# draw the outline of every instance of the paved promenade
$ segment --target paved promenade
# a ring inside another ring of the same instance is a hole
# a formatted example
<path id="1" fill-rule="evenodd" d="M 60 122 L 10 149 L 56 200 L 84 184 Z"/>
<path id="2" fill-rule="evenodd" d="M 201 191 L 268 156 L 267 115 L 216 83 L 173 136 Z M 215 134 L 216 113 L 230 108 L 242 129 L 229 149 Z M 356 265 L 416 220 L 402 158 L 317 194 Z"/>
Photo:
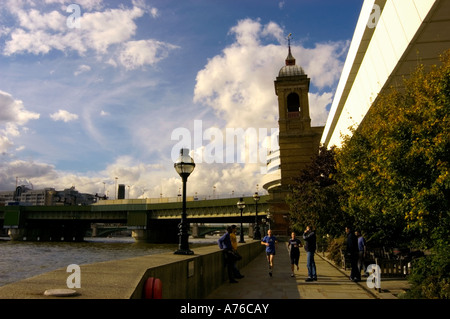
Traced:
<path id="1" fill-rule="evenodd" d="M 269 277 L 268 264 L 264 252 L 240 271 L 245 277 L 236 284 L 226 283 L 209 295 L 207 299 L 225 299 L 229 298 L 236 299 L 396 299 L 394 293 L 407 287 L 407 280 L 382 280 L 382 293 L 367 288 L 365 278 L 359 283 L 352 282 L 348 279 L 349 269 L 345 272 L 331 264 L 318 253 L 315 258 L 318 280 L 313 282 L 304 282 L 307 277 L 306 260 L 306 252 L 301 250 L 299 269 L 294 272 L 295 277 L 291 277 L 290 261 L 286 243 L 279 243 L 274 263 L 273 277 Z"/>

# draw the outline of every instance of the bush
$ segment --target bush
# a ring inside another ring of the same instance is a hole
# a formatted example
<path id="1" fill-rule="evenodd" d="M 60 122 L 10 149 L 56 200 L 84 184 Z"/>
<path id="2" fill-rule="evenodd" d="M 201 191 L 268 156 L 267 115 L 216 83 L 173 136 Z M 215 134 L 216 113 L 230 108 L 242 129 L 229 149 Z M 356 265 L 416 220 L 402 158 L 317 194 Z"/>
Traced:
<path id="1" fill-rule="evenodd" d="M 411 273 L 408 279 L 411 284 L 411 289 L 406 293 L 406 298 L 446 299 L 450 299 L 450 263 L 449 248 L 440 251 L 434 254 L 415 260 L 413 266 Z"/>
<path id="2" fill-rule="evenodd" d="M 328 253 L 327 258 L 334 262 L 337 266 L 342 266 L 341 260 L 340 249 L 342 249 L 345 245 L 345 237 L 338 237 L 340 238 L 335 238 L 330 240 L 327 251 Z"/>

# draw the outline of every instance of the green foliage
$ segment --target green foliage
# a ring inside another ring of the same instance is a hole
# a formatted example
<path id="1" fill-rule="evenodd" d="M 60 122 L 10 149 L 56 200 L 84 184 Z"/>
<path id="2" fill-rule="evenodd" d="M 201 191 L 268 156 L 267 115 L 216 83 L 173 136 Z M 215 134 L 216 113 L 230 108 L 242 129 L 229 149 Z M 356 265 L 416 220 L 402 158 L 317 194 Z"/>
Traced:
<path id="1" fill-rule="evenodd" d="M 416 298 L 449 298 L 450 294 L 450 124 L 450 50 L 441 56 L 441 64 L 427 69 L 420 65 L 410 78 L 404 80 L 404 86 L 379 95 L 361 124 L 352 133 L 352 137 L 345 137 L 341 149 L 321 147 L 319 154 L 308 168 L 302 171 L 300 177 L 291 188 L 292 192 L 287 201 L 290 206 L 291 227 L 301 232 L 307 224 L 315 225 L 320 237 L 326 234 L 335 237 L 341 236 L 344 225 L 349 223 L 360 229 L 371 246 L 404 246 L 428 249 L 432 254 L 414 261 L 413 271 L 410 279 L 412 286 L 409 296 Z M 340 239 L 329 242 L 329 258 L 340 264 Z"/>
<path id="2" fill-rule="evenodd" d="M 344 248 L 345 248 L 345 237 L 340 237 L 336 238 L 332 238 L 329 242 L 327 252 L 328 252 L 327 257 L 337 265 L 342 266 L 340 250 Z"/>
<path id="3" fill-rule="evenodd" d="M 444 225 L 435 229 L 433 233 L 432 238 L 436 245 L 431 249 L 431 254 L 423 258 L 414 261 L 414 262 L 411 274 L 408 278 L 411 284 L 411 289 L 406 296 L 407 298 L 448 299 L 450 298 L 450 229 L 449 225 Z"/>
<path id="4" fill-rule="evenodd" d="M 420 239 L 421 247 L 433 247 L 431 232 L 444 220 L 448 220 L 450 207 L 450 53 L 443 55 L 441 66 L 433 66 L 427 73 L 422 65 L 409 79 L 405 80 L 403 90 L 392 89 L 388 94 L 380 95 L 361 125 L 354 131 L 353 136 L 346 139 L 342 147 L 337 153 L 337 180 L 348 196 L 343 208 L 346 213 L 354 217 L 358 227 L 364 230 L 366 234 L 371 234 L 373 240 L 385 243 L 394 243 L 408 242 L 412 239 Z"/>
<path id="5" fill-rule="evenodd" d="M 290 215 L 291 227 L 298 232 L 303 232 L 307 225 L 313 225 L 318 234 L 318 239 L 326 234 L 336 236 L 342 234 L 346 219 L 344 214 L 340 207 L 340 197 L 343 196 L 341 189 L 334 179 L 334 174 L 336 173 L 334 157 L 335 150 L 332 148 L 328 150 L 324 147 L 320 147 L 319 153 L 309 166 L 301 172 L 294 185 L 291 185 L 291 193 L 287 198 L 287 202 L 290 206 Z"/>
<path id="6" fill-rule="evenodd" d="M 441 66 L 433 66 L 427 71 L 422 65 L 405 81 L 403 89 L 393 89 L 387 94 L 380 95 L 359 127 L 353 133 L 353 137 L 347 137 L 336 155 L 337 169 L 336 179 L 346 193 L 347 199 L 342 208 L 344 212 L 355 219 L 356 226 L 360 227 L 372 243 L 417 246 L 431 250 L 432 255 L 414 261 L 413 271 L 409 279 L 413 285 L 408 297 L 421 298 L 450 298 L 450 242 L 449 237 L 450 217 L 450 50 L 442 56 Z"/>
<path id="7" fill-rule="evenodd" d="M 450 299 L 450 252 L 448 247 L 438 251 L 429 256 L 415 260 L 409 280 L 412 286 L 411 289 L 406 296 L 410 298 L 445 299 Z"/>

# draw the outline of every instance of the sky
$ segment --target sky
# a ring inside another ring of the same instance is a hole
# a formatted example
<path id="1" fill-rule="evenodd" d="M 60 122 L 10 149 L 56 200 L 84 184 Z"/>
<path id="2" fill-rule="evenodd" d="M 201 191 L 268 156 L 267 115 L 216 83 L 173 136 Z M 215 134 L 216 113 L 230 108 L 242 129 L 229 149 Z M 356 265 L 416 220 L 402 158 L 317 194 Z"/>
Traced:
<path id="1" fill-rule="evenodd" d="M 140 0 L 120 1 L 86 0 L 0 0 L 0 191 L 13 190 L 17 183 L 32 186 L 35 190 L 50 187 L 60 190 L 74 186 L 80 192 L 106 194 L 114 200 L 116 184 L 126 184 L 126 198 L 177 197 L 182 183 L 173 166 L 180 148 L 187 147 L 197 164 L 187 183 L 187 196 L 222 197 L 264 193 L 261 182 L 270 133 L 278 127 L 278 103 L 274 88 L 274 81 L 287 56 L 287 38 L 290 33 L 292 54 L 311 80 L 309 98 L 312 126 L 320 126 L 325 124 L 363 1 L 359 0 Z M 247 145 L 227 137 L 227 132 L 246 132 Z M 257 156 L 252 156 L 253 149 L 250 145 L 257 145 Z"/>

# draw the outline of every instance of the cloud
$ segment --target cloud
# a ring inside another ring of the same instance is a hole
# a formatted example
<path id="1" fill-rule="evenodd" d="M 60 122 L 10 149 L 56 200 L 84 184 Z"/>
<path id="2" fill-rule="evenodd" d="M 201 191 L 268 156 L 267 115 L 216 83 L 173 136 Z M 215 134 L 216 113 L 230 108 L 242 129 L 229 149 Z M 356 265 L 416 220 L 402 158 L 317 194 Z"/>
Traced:
<path id="1" fill-rule="evenodd" d="M 79 76 L 77 75 L 87 72 L 91 70 L 91 67 L 87 65 L 83 65 L 85 64 L 81 65 L 80 65 L 74 73 L 75 76 Z"/>
<path id="2" fill-rule="evenodd" d="M 39 118 L 39 114 L 32 112 L 26 110 L 22 101 L 20 100 L 15 100 L 12 95 L 6 92 L 0 90 L 0 110 L 1 108 L 0 117 L 0 124 L 5 123 L 14 123 L 18 125 L 24 125 L 30 120 Z"/>
<path id="3" fill-rule="evenodd" d="M 90 11 L 94 9 L 101 9 L 103 0 L 77 0 L 72 2 L 77 4 L 80 5 L 83 10 L 87 10 Z M 45 0 L 43 1 L 47 4 L 51 4 L 55 3 L 63 5 L 68 5 L 66 4 L 71 2 L 70 1 L 64 0 Z"/>
<path id="4" fill-rule="evenodd" d="M 14 144 L 8 138 L 8 137 L 0 135 L 0 154 L 4 154 L 7 153 L 8 149 L 10 149 Z"/>
<path id="5" fill-rule="evenodd" d="M 53 180 L 57 180 L 57 176 L 52 165 L 42 163 L 28 162 L 20 160 L 15 160 L 10 162 L 4 163 L 4 165 L 0 166 L 0 180 L 1 190 L 11 190 L 15 189 L 16 177 L 21 181 L 26 180 L 31 180 L 34 186 L 34 180 L 39 184 L 39 179 L 46 179 L 49 181 Z M 51 183 L 44 187 L 48 187 L 53 184 Z"/>
<path id="6" fill-rule="evenodd" d="M 82 12 L 76 16 L 72 13 L 65 13 L 66 5 L 60 11 L 54 10 L 47 12 L 44 5 L 39 6 L 40 11 L 36 9 L 37 4 L 32 1 L 31 6 L 24 2 L 7 1 L 6 8 L 16 18 L 16 25 L 12 27 L 2 27 L 0 35 L 7 38 L 3 47 L 3 55 L 10 56 L 16 54 L 47 54 L 54 50 L 60 51 L 65 53 L 76 52 L 82 57 L 91 52 L 100 60 L 107 64 L 116 65 L 118 61 L 127 69 L 134 69 L 146 65 L 152 65 L 167 57 L 169 52 L 178 46 L 153 39 L 133 40 L 137 30 L 136 20 L 147 13 L 154 18 L 159 16 L 158 10 L 147 5 L 142 1 L 132 1 L 133 6 L 129 8 L 122 6 L 118 8 L 109 8 L 99 11 L 102 7 L 102 1 L 77 1 L 81 8 Z M 77 19 L 80 27 L 69 27 L 67 23 L 68 19 Z M 60 0 L 45 0 L 46 4 L 58 3 L 62 5 L 66 2 Z"/>
<path id="7" fill-rule="evenodd" d="M 223 49 L 222 53 L 211 58 L 202 70 L 198 71 L 194 93 L 194 102 L 203 104 L 215 110 L 217 116 L 225 120 L 227 126 L 245 128 L 250 127 L 277 127 L 278 109 L 278 102 L 274 90 L 274 81 L 287 55 L 287 46 L 283 37 L 283 29 L 274 22 L 263 25 L 257 20 L 247 19 L 241 21 L 229 31 L 236 36 L 235 42 Z M 310 110 L 313 123 L 323 123 L 327 105 L 323 102 L 331 102 L 330 98 L 332 94 L 331 89 L 338 81 L 343 63 L 340 59 L 349 45 L 345 42 L 318 43 L 312 48 L 306 48 L 300 45 L 291 45 L 293 54 L 298 64 L 302 66 L 310 78 L 312 84 L 321 92 L 314 92 L 310 101 Z M 276 38 L 279 44 L 262 44 L 268 38 Z"/>
<path id="8" fill-rule="evenodd" d="M 78 119 L 78 115 L 76 114 L 71 113 L 65 110 L 61 110 L 61 109 L 56 112 L 52 114 L 50 114 L 50 117 L 55 121 L 61 121 L 68 122 L 73 121 Z"/>
<path id="9" fill-rule="evenodd" d="M 225 128 L 278 128 L 278 104 L 273 83 L 288 53 L 283 28 L 273 22 L 263 24 L 258 20 L 247 19 L 238 22 L 229 32 L 235 39 L 217 55 L 210 58 L 197 74 L 193 100 L 195 108 L 202 109 L 197 116 L 209 125 L 220 123 L 219 129 L 225 135 Z M 134 138 L 129 140 L 148 152 L 140 159 L 135 159 L 135 154 L 113 158 L 94 172 L 76 173 L 58 170 L 53 166 L 42 162 L 24 161 L 6 162 L 0 169 L 0 186 L 13 189 L 16 176 L 28 175 L 35 188 L 53 187 L 60 189 L 75 186 L 81 192 L 102 193 L 106 190 L 110 197 L 114 196 L 115 176 L 119 183 L 129 186 L 130 198 L 176 196 L 182 184 L 169 157 L 171 146 L 176 143 L 169 140 L 171 127 L 166 119 L 184 126 L 187 120 L 167 107 L 168 116 L 160 117 L 160 110 L 150 110 L 144 114 L 158 115 L 147 117 L 140 113 L 139 118 L 127 123 L 132 129 Z M 132 8 L 108 9 L 104 11 L 84 12 L 81 30 L 52 29 L 50 24 L 31 30 L 22 25 L 8 32 L 10 36 L 20 28 L 25 36 L 38 35 L 42 36 L 23 43 L 23 48 L 10 54 L 17 54 L 32 50 L 43 53 L 46 45 L 49 50 L 60 50 L 65 53 L 72 51 L 82 54 L 93 52 L 105 63 L 131 70 L 160 62 L 177 46 L 152 39 L 135 39 L 136 19 L 149 11 L 135 0 Z M 344 42 L 319 43 L 310 49 L 294 43 L 291 48 L 298 62 L 309 75 L 314 91 L 310 92 L 310 108 L 313 125 L 323 125 L 333 94 L 332 90 L 339 76 L 342 64 L 339 59 L 346 46 Z M 214 185 L 217 194 L 249 195 L 255 191 L 257 183 L 262 193 L 260 163 L 232 163 L 228 164 L 199 162 L 189 178 L 188 194 L 203 197 L 212 196 Z M 9 134 L 0 136 L 0 150 L 12 147 L 14 134 L 20 131 L 19 120 L 23 123 L 40 115 L 25 110 L 22 102 L 6 95 L 16 112 L 0 113 L 0 124 L 4 122 L 3 130 Z M 103 116 L 102 121 L 112 121 L 118 110 L 112 107 L 105 108 L 99 101 L 105 97 L 98 95 L 91 103 L 97 107 L 80 111 L 84 127 L 94 131 L 101 129 L 96 120 Z M 51 114 L 54 120 L 68 121 L 77 119 L 77 115 L 64 110 Z M 124 18 L 109 30 L 94 23 L 96 15 L 99 24 L 108 17 L 112 19 Z M 117 102 L 116 97 L 129 90 L 129 84 L 106 94 L 109 100 Z M 83 62 L 75 72 L 88 72 L 90 62 Z M 155 121 L 152 126 L 148 126 L 148 117 Z M 141 147 L 151 143 L 152 148 Z M 12 124 L 7 127 L 5 118 Z M 56 39 L 64 40 L 57 45 Z M 203 147 L 210 141 L 204 140 Z M 209 117 L 215 111 L 216 117 Z M 159 134 L 154 134 L 156 126 Z M 209 129 L 205 123 L 204 130 Z M 52 3 L 63 3 L 56 0 Z M 167 136 L 166 140 L 160 136 Z"/>
<path id="10" fill-rule="evenodd" d="M 197 74 L 194 92 L 194 102 L 203 104 L 214 110 L 218 118 L 224 120 L 226 128 L 241 128 L 245 130 L 249 128 L 278 128 L 278 101 L 274 89 L 274 82 L 280 69 L 284 65 L 288 50 L 283 28 L 273 22 L 263 24 L 258 20 L 246 19 L 240 21 L 230 29 L 230 34 L 235 35 L 235 41 L 222 50 L 221 54 L 212 57 Z M 332 89 L 338 81 L 343 64 L 342 58 L 348 46 L 347 42 L 316 43 L 311 49 L 291 42 L 291 48 L 298 65 L 303 67 L 311 80 L 313 91 L 309 93 L 311 124 L 315 126 L 321 126 L 325 124 L 328 114 L 327 108 L 331 104 L 333 93 Z M 241 182 L 243 187 L 234 191 L 254 190 L 261 180 L 261 169 L 265 166 L 261 163 L 251 163 L 247 160 L 244 164 L 201 164 L 209 166 L 203 171 L 199 170 L 192 177 L 197 188 L 205 183 L 216 185 L 221 191 L 230 192 Z M 276 44 L 271 43 L 272 38 L 276 40 Z M 264 146 L 260 143 L 259 148 Z"/>
<path id="11" fill-rule="evenodd" d="M 10 148 L 14 146 L 14 142 L 9 138 L 12 138 L 20 136 L 20 127 L 21 127 L 31 120 L 37 119 L 41 116 L 37 113 L 26 110 L 22 101 L 14 99 L 11 94 L 0 90 L 0 154 L 5 154 Z"/>
<path id="12" fill-rule="evenodd" d="M 119 44 L 130 39 L 135 34 L 137 27 L 133 19 L 141 17 L 145 12 L 136 6 L 131 9 L 108 9 L 104 11 L 86 12 L 79 17 L 80 21 L 80 28 L 68 28 L 66 22 L 69 17 L 59 12 L 53 11 L 50 13 L 42 13 L 34 9 L 30 11 L 20 9 L 16 11 L 19 27 L 12 30 L 10 35 L 11 39 L 5 43 L 4 54 L 9 55 L 20 53 L 46 54 L 53 49 L 65 52 L 72 51 L 78 52 L 78 54 L 83 55 L 89 50 L 94 50 L 98 55 L 106 54 L 109 47 L 116 44 Z"/>
<path id="13" fill-rule="evenodd" d="M 327 120 L 328 116 L 327 106 L 329 106 L 332 102 L 333 94 L 330 92 L 325 92 L 321 94 L 317 93 L 309 93 L 309 104 L 315 107 L 310 108 L 311 126 L 324 126 Z"/>
<path id="14" fill-rule="evenodd" d="M 168 56 L 170 50 L 172 50 L 179 47 L 170 44 L 155 40 L 149 40 L 129 41 L 124 44 L 121 49 L 120 54 L 118 59 L 125 68 L 130 70 L 135 69 L 141 67 L 145 65 L 153 65 L 160 61 Z"/>

